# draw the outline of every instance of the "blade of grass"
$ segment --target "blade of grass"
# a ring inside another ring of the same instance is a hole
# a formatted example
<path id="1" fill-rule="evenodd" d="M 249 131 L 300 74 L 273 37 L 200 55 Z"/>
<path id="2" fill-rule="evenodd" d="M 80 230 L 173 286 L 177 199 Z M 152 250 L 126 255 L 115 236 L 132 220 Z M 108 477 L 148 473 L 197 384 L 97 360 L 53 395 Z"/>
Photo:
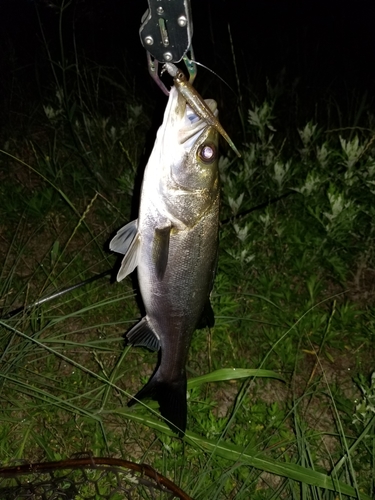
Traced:
<path id="1" fill-rule="evenodd" d="M 230 443 L 218 442 L 205 438 L 187 430 L 185 437 L 186 442 L 209 453 L 213 453 L 225 459 L 245 465 L 254 467 L 261 470 L 297 481 L 306 484 L 358 498 L 356 490 L 352 487 L 327 475 L 302 466 L 297 464 L 281 462 L 267 457 L 263 454 L 255 450 L 246 450 Z M 169 436 L 174 436 L 173 432 L 164 423 L 160 422 L 149 416 L 140 415 L 133 411 L 121 409 L 117 409 L 109 412 L 104 411 L 103 414 L 110 413 L 115 413 L 152 428 Z M 362 494 L 360 500 L 372 500 L 368 495 Z"/>
<path id="2" fill-rule="evenodd" d="M 223 369 L 219 369 L 205 375 L 193 378 L 188 380 L 188 389 L 199 386 L 205 383 L 218 382 L 252 377 L 265 378 L 273 378 L 285 382 L 284 378 L 280 375 L 275 372 L 270 370 L 260 369 L 252 369 L 230 368 Z"/>

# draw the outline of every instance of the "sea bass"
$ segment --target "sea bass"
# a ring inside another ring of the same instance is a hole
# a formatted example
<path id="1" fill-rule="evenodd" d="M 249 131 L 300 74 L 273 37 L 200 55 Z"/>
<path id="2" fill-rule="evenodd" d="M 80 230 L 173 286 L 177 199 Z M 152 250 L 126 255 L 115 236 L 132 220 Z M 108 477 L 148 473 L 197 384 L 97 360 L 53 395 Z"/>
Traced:
<path id="1" fill-rule="evenodd" d="M 172 87 L 161 127 L 158 131 L 155 143 L 144 173 L 138 219 L 124 226 L 110 242 L 110 250 L 124 255 L 117 277 L 119 282 L 137 267 L 139 286 L 145 308 L 146 314 L 126 335 L 128 344 L 159 351 L 159 363 L 148 383 L 129 401 L 129 407 L 141 399 L 148 398 L 156 400 L 159 404 L 161 414 L 174 431 L 183 436 L 186 428 L 187 416 L 187 383 L 185 366 L 194 329 L 213 325 L 213 314 L 209 300 L 216 270 L 218 243 L 219 205 L 218 132 L 214 127 L 195 114 L 175 87 Z M 218 113 L 215 100 L 206 100 L 207 105 L 216 117 Z"/>

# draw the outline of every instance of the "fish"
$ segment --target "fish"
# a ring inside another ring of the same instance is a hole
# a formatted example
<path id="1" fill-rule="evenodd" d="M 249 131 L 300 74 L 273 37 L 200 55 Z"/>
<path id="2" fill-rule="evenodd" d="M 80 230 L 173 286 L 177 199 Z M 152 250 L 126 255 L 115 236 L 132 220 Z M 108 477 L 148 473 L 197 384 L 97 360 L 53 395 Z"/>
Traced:
<path id="1" fill-rule="evenodd" d="M 204 119 L 208 123 L 216 128 L 219 133 L 227 142 L 239 158 L 241 154 L 220 123 L 198 92 L 188 80 L 185 74 L 177 67 L 172 63 L 165 63 L 164 66 L 165 70 L 173 77 L 175 86 L 181 94 L 186 100 L 190 107 L 195 111 L 197 115 Z"/>
<path id="2" fill-rule="evenodd" d="M 129 223 L 119 230 L 110 243 L 110 250 L 124 255 L 116 278 L 119 282 L 137 268 L 139 286 L 146 314 L 125 336 L 129 345 L 145 347 L 160 354 L 158 364 L 148 383 L 128 402 L 129 407 L 143 399 L 152 399 L 158 402 L 161 415 L 173 431 L 183 438 L 187 424 L 187 387 L 186 364 L 193 332 L 198 328 L 213 327 L 214 315 L 210 301 L 210 294 L 213 286 L 217 265 L 218 247 L 220 191 L 218 165 L 218 131 L 188 105 L 174 85 L 170 92 L 162 124 L 158 130 L 154 146 L 145 169 L 141 191 L 138 219 Z M 209 98 L 205 102 L 216 120 L 218 115 L 217 103 Z"/>

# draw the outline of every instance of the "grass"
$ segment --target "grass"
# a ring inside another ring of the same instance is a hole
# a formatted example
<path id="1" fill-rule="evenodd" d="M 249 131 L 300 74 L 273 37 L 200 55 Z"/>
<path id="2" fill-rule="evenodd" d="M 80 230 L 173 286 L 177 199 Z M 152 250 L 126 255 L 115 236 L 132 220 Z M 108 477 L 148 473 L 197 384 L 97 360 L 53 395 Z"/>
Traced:
<path id="1" fill-rule="evenodd" d="M 220 162 L 222 185 L 222 217 L 219 267 L 212 298 L 217 323 L 211 331 L 198 331 L 194 336 L 189 359 L 189 422 L 185 440 L 178 440 L 159 418 L 156 403 L 127 409 L 127 400 L 148 378 L 155 366 L 156 356 L 141 349 L 124 348 L 123 334 L 140 316 L 132 280 L 116 285 L 106 277 L 70 294 L 9 317 L 10 311 L 117 265 L 114 256 L 105 250 L 111 234 L 133 215 L 146 134 L 150 127 L 151 108 L 108 68 L 96 67 L 75 55 L 74 65 L 59 68 L 39 105 L 33 105 L 33 121 L 22 138 L 9 126 L 1 132 L 3 147 L 0 158 L 0 311 L 0 398 L 1 402 L 0 459 L 4 465 L 21 458 L 29 461 L 60 460 L 82 452 L 146 462 L 178 484 L 194 499 L 311 499 L 372 498 L 374 494 L 374 366 L 374 208 L 372 203 L 375 180 L 372 116 L 351 116 L 348 125 L 335 104 L 326 109 L 327 123 L 283 121 L 283 94 L 270 89 L 265 101 L 250 103 L 247 115 L 242 117 L 245 129 L 241 160 L 223 156 Z M 336 113 L 340 118 L 340 128 L 330 118 Z"/>

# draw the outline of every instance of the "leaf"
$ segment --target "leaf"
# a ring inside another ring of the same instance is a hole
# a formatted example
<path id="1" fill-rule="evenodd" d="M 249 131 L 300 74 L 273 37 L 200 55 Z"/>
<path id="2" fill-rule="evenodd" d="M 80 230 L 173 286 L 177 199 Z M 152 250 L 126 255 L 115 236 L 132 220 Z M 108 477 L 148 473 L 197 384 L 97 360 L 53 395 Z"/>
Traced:
<path id="1" fill-rule="evenodd" d="M 270 370 L 258 369 L 227 368 L 217 370 L 202 376 L 196 377 L 192 379 L 188 380 L 188 389 L 202 385 L 203 383 L 218 382 L 233 380 L 244 378 L 254 377 L 261 378 L 273 378 L 285 382 L 282 376 L 275 372 Z"/>
<path id="2" fill-rule="evenodd" d="M 238 465 L 255 467 L 254 468 L 287 478 L 309 485 L 329 490 L 357 498 L 357 492 L 354 488 L 328 475 L 297 464 L 283 462 L 272 459 L 254 449 L 243 448 L 220 440 L 214 441 L 203 437 L 191 432 L 187 431 L 184 440 L 196 448 L 202 448 L 209 453 L 234 462 Z M 140 415 L 133 411 L 117 409 L 109 413 L 116 413 L 161 432 L 169 436 L 175 436 L 167 425 L 151 417 Z M 361 500 L 372 500 L 369 496 L 365 494 L 361 494 Z"/>

